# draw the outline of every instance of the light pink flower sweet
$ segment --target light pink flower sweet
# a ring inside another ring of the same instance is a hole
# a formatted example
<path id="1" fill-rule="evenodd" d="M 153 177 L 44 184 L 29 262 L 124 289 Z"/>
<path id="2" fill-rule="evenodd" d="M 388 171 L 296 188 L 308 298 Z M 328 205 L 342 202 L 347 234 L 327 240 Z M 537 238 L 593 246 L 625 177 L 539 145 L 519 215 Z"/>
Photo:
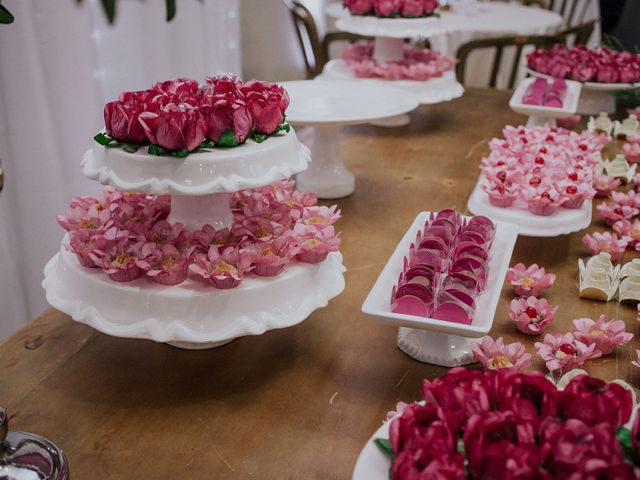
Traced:
<path id="1" fill-rule="evenodd" d="M 251 260 L 247 254 L 242 252 L 236 247 L 225 247 L 221 249 L 215 246 L 211 246 L 207 254 L 195 254 L 193 261 L 189 266 L 189 270 L 193 273 L 201 277 L 214 287 L 221 289 L 227 289 L 237 287 L 245 274 L 251 270 Z"/>
<path id="2" fill-rule="evenodd" d="M 386 416 L 387 420 L 391 420 L 402 413 L 408 406 L 409 404 L 405 402 L 401 401 L 397 402 L 395 410 L 388 411 Z"/>
<path id="3" fill-rule="evenodd" d="M 80 264 L 85 267 L 92 268 L 96 268 L 97 266 L 91 257 L 91 253 L 95 255 L 96 251 L 103 251 L 109 243 L 105 235 L 95 235 L 85 230 L 75 230 L 69 232 L 69 244 L 64 245 L 65 249 L 75 254 Z M 117 231 L 116 227 L 112 228 Z"/>
<path id="4" fill-rule="evenodd" d="M 313 226 L 307 226 L 298 222 L 293 231 L 299 246 L 299 251 L 296 257 L 298 260 L 307 263 L 318 263 L 324 261 L 330 252 L 338 251 L 341 241 L 339 237 L 335 232 L 333 226 L 329 226 L 322 229 L 318 229 Z"/>
<path id="5" fill-rule="evenodd" d="M 297 247 L 292 243 L 292 239 L 287 237 L 281 237 L 265 242 L 256 243 L 247 247 L 246 251 L 251 261 L 253 267 L 253 273 L 257 275 L 266 277 L 278 275 L 297 253 Z"/>
<path id="6" fill-rule="evenodd" d="M 640 163 L 640 143 L 636 142 L 631 142 L 623 144 L 623 149 L 626 159 L 631 163 Z"/>
<path id="7" fill-rule="evenodd" d="M 543 332 L 545 327 L 553 323 L 555 314 L 559 306 L 554 306 L 548 303 L 547 299 L 539 299 L 534 296 L 526 298 L 517 298 L 512 300 L 509 309 L 509 316 L 516 324 L 517 329 L 523 333 L 531 335 L 537 335 Z"/>
<path id="8" fill-rule="evenodd" d="M 636 353 L 637 359 L 631 362 L 633 365 L 640 368 L 640 349 L 636 349 Z M 640 307 L 640 304 L 639 305 Z"/>
<path id="9" fill-rule="evenodd" d="M 333 225 L 335 222 L 341 218 L 341 214 L 340 210 L 336 210 L 338 205 L 334 205 L 330 207 L 322 206 L 314 206 L 305 208 L 301 219 L 304 224 L 308 226 L 314 226 L 319 229 L 323 229 L 327 226 Z"/>
<path id="10" fill-rule="evenodd" d="M 634 219 L 633 223 L 628 220 L 622 220 L 618 221 L 613 224 L 613 230 L 619 235 L 623 238 L 628 238 L 628 246 L 637 246 L 638 242 L 640 242 L 640 219 Z"/>
<path id="11" fill-rule="evenodd" d="M 234 241 L 233 236 L 228 228 L 224 228 L 217 230 L 212 226 L 206 223 L 200 230 L 196 230 L 192 232 L 191 246 L 195 246 L 198 247 L 199 253 L 206 253 L 211 246 L 217 246 L 219 247 L 231 245 Z"/>
<path id="12" fill-rule="evenodd" d="M 616 261 L 620 254 L 624 252 L 628 244 L 628 238 L 624 237 L 618 239 L 617 235 L 609 232 L 595 232 L 592 234 L 587 234 L 583 236 L 582 241 L 584 245 L 588 247 L 593 255 L 596 255 L 602 252 L 609 253 L 611 257 L 612 261 Z"/>
<path id="13" fill-rule="evenodd" d="M 142 271 L 136 264 L 143 243 L 143 239 L 133 243 L 126 240 L 121 240 L 110 245 L 104 250 L 97 250 L 89 255 L 93 262 L 107 274 L 111 280 L 119 282 L 128 282 L 136 279 L 142 275 Z"/>
<path id="14" fill-rule="evenodd" d="M 530 366 L 531 362 L 531 355 L 525 351 L 524 347 L 521 343 L 517 342 L 505 345 L 502 336 L 494 341 L 490 336 L 485 336 L 478 342 L 471 343 L 471 349 L 477 361 L 481 362 L 485 370 L 494 370 L 502 368 L 514 368 L 521 370 Z"/>
<path id="15" fill-rule="evenodd" d="M 597 174 L 599 175 L 594 175 L 593 184 L 596 191 L 596 197 L 608 197 L 612 190 L 619 187 L 621 184 L 621 180 L 604 174 Z"/>
<path id="16" fill-rule="evenodd" d="M 552 286 L 556 278 L 555 274 L 550 273 L 546 273 L 545 269 L 535 264 L 527 267 L 522 263 L 518 263 L 513 267 L 509 268 L 506 275 L 506 281 L 513 286 L 515 294 L 519 296 L 531 296 L 538 297 L 541 291 Z"/>
<path id="17" fill-rule="evenodd" d="M 188 260 L 187 256 L 179 251 L 173 244 L 169 243 L 162 245 L 152 242 L 144 244 L 140 253 L 140 258 L 136 261 L 136 265 L 142 269 L 148 277 L 152 278 L 156 282 L 163 285 L 175 285 L 181 283 L 187 278 L 188 272 Z"/>
<path id="18" fill-rule="evenodd" d="M 623 320 L 612 320 L 608 322 L 605 321 L 605 316 L 603 313 L 597 321 L 587 318 L 582 318 L 573 320 L 575 338 L 587 345 L 592 345 L 604 355 L 610 354 L 616 346 L 622 345 L 629 342 L 633 338 L 633 334 L 625 332 L 625 324 Z"/>
<path id="19" fill-rule="evenodd" d="M 172 224 L 164 220 L 161 220 L 154 224 L 146 236 L 148 241 L 160 245 L 171 244 L 180 249 L 181 249 L 187 244 L 189 237 L 188 233 L 183 224 L 179 222 Z"/>
<path id="20" fill-rule="evenodd" d="M 528 189 L 525 189 L 520 192 L 524 201 L 525 201 L 530 212 L 542 216 L 548 216 L 554 213 L 557 209 L 564 201 L 554 188 L 532 188 Z"/>
<path id="21" fill-rule="evenodd" d="M 588 359 L 597 358 L 602 354 L 596 348 L 595 344 L 587 345 L 575 339 L 572 333 L 557 334 L 546 334 L 544 338 L 543 342 L 536 342 L 534 346 L 539 356 L 544 360 L 549 371 L 560 371 L 560 373 L 565 373 L 573 369 L 582 366 Z"/>
<path id="22" fill-rule="evenodd" d="M 637 208 L 625 205 L 602 203 L 597 206 L 597 210 L 604 218 L 606 223 L 611 226 L 614 222 L 625 219 L 629 220 L 638 215 L 640 212 Z M 618 192 L 612 192 L 613 194 Z"/>
<path id="23" fill-rule="evenodd" d="M 640 195 L 634 190 L 630 190 L 626 192 L 611 191 L 611 197 L 615 204 L 622 206 L 627 206 L 636 208 L 640 207 Z"/>

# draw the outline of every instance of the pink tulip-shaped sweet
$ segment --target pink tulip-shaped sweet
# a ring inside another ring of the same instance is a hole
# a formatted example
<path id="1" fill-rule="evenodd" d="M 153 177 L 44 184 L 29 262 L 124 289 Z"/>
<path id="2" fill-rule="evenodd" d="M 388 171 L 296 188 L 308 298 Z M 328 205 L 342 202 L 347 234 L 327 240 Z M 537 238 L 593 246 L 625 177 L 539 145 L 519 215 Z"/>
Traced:
<path id="1" fill-rule="evenodd" d="M 559 306 L 554 306 L 548 303 L 547 299 L 539 299 L 533 296 L 526 298 L 517 298 L 512 300 L 509 309 L 509 316 L 516 324 L 517 329 L 523 333 L 531 335 L 537 335 L 542 333 L 546 326 L 553 323 L 555 314 Z"/>
<path id="2" fill-rule="evenodd" d="M 218 94 L 224 95 L 228 93 L 239 94 L 242 83 L 240 79 L 235 75 L 224 74 L 206 78 L 205 79 L 200 87 L 200 92 L 203 97 L 202 101 L 206 103 L 214 96 Z"/>
<path id="3" fill-rule="evenodd" d="M 628 244 L 628 239 L 625 237 L 618 239 L 617 235 L 606 232 L 595 232 L 592 234 L 586 234 L 582 239 L 583 244 L 588 247 L 593 255 L 596 255 L 602 252 L 608 253 L 611 257 L 612 261 L 616 261 L 620 255 L 624 252 Z"/>
<path id="4" fill-rule="evenodd" d="M 136 105 L 129 105 L 121 101 L 115 101 L 105 104 L 104 113 L 105 128 L 108 135 L 116 140 L 123 142 L 133 142 L 140 143 L 147 140 L 147 136 L 142 126 L 139 121 L 139 117 L 145 110 L 144 106 Z"/>
<path id="5" fill-rule="evenodd" d="M 403 0 L 400 6 L 399 10 L 399 14 L 404 17 L 420 17 L 425 14 L 424 6 L 424 0 Z"/>
<path id="6" fill-rule="evenodd" d="M 640 195 L 634 190 L 630 190 L 626 192 L 619 192 L 615 191 L 611 192 L 611 197 L 614 202 L 614 205 L 617 204 L 617 206 L 627 206 L 636 208 L 636 209 L 640 207 Z"/>
<path id="7" fill-rule="evenodd" d="M 227 147 L 234 146 L 241 144 L 245 141 L 252 127 L 252 119 L 246 103 L 240 96 L 238 92 L 228 92 L 217 94 L 210 98 L 206 99 L 200 110 L 207 126 L 206 134 L 206 138 L 213 141 L 218 145 Z"/>
<path id="8" fill-rule="evenodd" d="M 471 349 L 475 356 L 476 360 L 480 362 L 485 370 L 496 370 L 502 368 L 514 368 L 518 370 L 522 370 L 530 366 L 531 362 L 531 355 L 525 351 L 524 347 L 521 343 L 517 342 L 505 345 L 501 336 L 494 341 L 490 336 L 485 336 L 478 342 L 471 343 Z"/>
<path id="9" fill-rule="evenodd" d="M 594 176 L 593 184 L 596 191 L 596 197 L 608 197 L 614 188 L 618 188 L 621 184 L 621 180 L 604 174 L 599 174 Z"/>
<path id="10" fill-rule="evenodd" d="M 633 338 L 633 334 L 626 332 L 624 320 L 617 320 L 605 321 L 605 315 L 600 315 L 599 319 L 595 321 L 588 318 L 582 318 L 573 320 L 575 338 L 587 345 L 592 345 L 604 355 L 610 354 L 616 347 L 627 343 Z"/>
<path id="11" fill-rule="evenodd" d="M 169 104 L 157 112 L 144 112 L 140 114 L 139 119 L 144 130 L 151 143 L 158 145 L 168 150 L 176 151 L 184 149 L 192 151 L 199 147 L 205 139 L 207 125 L 199 110 L 183 105 Z"/>
<path id="12" fill-rule="evenodd" d="M 195 103 L 195 97 L 197 97 L 199 85 L 197 81 L 189 78 L 178 78 L 160 82 L 159 82 L 154 85 L 153 89 L 175 98 L 181 102 Z"/>
<path id="13" fill-rule="evenodd" d="M 249 108 L 252 119 L 254 129 L 256 133 L 268 135 L 274 133 L 283 121 L 286 110 L 289 104 L 289 97 L 287 91 L 282 87 L 276 84 L 268 82 L 254 80 L 244 84 L 241 88 L 241 91 Z"/>
<path id="14" fill-rule="evenodd" d="M 515 294 L 522 297 L 527 297 L 531 296 L 538 297 L 542 290 L 552 286 L 556 278 L 555 274 L 550 273 L 546 273 L 545 269 L 535 264 L 527 267 L 522 263 L 518 263 L 513 267 L 509 268 L 506 275 L 506 281 L 511 284 L 514 289 Z"/>
<path id="15" fill-rule="evenodd" d="M 395 14 L 398 13 L 402 4 L 403 0 L 374 0 L 374 8 L 375 14 L 379 17 L 390 17 Z"/>
<path id="16" fill-rule="evenodd" d="M 581 366 L 588 360 L 594 358 L 598 358 L 602 353 L 596 349 L 595 344 L 587 345 L 575 339 L 573 333 L 557 334 L 546 334 L 544 338 L 543 342 L 536 342 L 534 346 L 538 354 L 545 362 L 546 366 L 549 371 L 557 371 L 564 373 Z"/>
<path id="17" fill-rule="evenodd" d="M 344 6 L 349 10 L 351 14 L 356 15 L 364 15 L 372 12 L 373 8 L 373 0 L 344 0 Z"/>

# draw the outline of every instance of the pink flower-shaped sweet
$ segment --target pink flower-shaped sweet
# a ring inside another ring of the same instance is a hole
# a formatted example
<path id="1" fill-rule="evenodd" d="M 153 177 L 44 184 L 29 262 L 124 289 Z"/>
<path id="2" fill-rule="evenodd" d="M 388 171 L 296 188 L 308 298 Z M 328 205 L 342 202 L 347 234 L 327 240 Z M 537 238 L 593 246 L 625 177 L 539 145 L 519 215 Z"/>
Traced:
<path id="1" fill-rule="evenodd" d="M 561 182 L 559 186 L 561 194 L 564 200 L 561 206 L 565 208 L 576 209 L 581 207 L 585 201 L 593 198 L 595 194 L 595 189 L 587 183 L 582 183 L 576 184 L 569 182 Z"/>
<path id="2" fill-rule="evenodd" d="M 621 180 L 604 174 L 599 174 L 594 176 L 593 183 L 594 187 L 596 190 L 596 197 L 608 197 L 612 190 L 619 187 L 621 184 Z"/>
<path id="3" fill-rule="evenodd" d="M 285 113 L 290 101 L 287 91 L 282 87 L 274 83 L 263 81 L 253 80 L 245 83 L 240 89 L 245 98 L 252 119 L 255 132 L 268 135 L 273 133 L 280 125 L 284 119 Z"/>
<path id="4" fill-rule="evenodd" d="M 577 114 L 573 115 L 571 115 L 567 117 L 561 118 L 559 118 L 556 120 L 558 127 L 569 129 L 577 125 L 581 120 L 581 116 Z"/>
<path id="5" fill-rule="evenodd" d="M 125 240 L 121 240 L 110 245 L 104 250 L 97 250 L 89 255 L 93 262 L 107 274 L 111 280 L 119 282 L 128 282 L 134 280 L 142 275 L 142 270 L 137 266 L 136 262 L 138 259 L 143 242 L 138 240 L 134 243 Z"/>
<path id="6" fill-rule="evenodd" d="M 287 237 L 280 237 L 273 240 L 253 244 L 247 247 L 246 251 L 254 268 L 253 271 L 256 275 L 268 277 L 278 275 L 297 253 L 297 247 L 292 243 L 292 239 Z"/>
<path id="7" fill-rule="evenodd" d="M 191 151 L 200 146 L 205 139 L 207 124 L 201 113 L 197 109 L 184 104 L 177 105 L 170 104 L 155 112 L 144 111 L 138 117 L 147 137 L 151 143 L 156 144 L 168 150 L 176 151 L 183 149 Z"/>
<path id="8" fill-rule="evenodd" d="M 640 195 L 634 190 L 630 190 L 626 192 L 611 191 L 611 197 L 615 204 L 622 206 L 627 206 L 636 208 L 640 207 Z"/>
<path id="9" fill-rule="evenodd" d="M 636 349 L 636 355 L 637 359 L 631 362 L 633 365 L 640 368 L 640 349 Z M 636 420 L 639 421 L 640 421 L 640 420 Z M 640 307 L 640 304 L 639 305 Z"/>
<path id="10" fill-rule="evenodd" d="M 563 373 L 582 366 L 587 360 L 599 357 L 602 353 L 597 350 L 595 344 L 587 345 L 575 339 L 572 333 L 545 334 L 543 342 L 536 342 L 534 346 L 538 354 L 544 360 L 549 371 L 554 371 L 558 370 Z"/>
<path id="11" fill-rule="evenodd" d="M 635 175 L 634 175 L 632 179 L 633 182 L 636 189 L 638 189 L 639 186 L 640 188 L 640 173 L 639 173 Z"/>
<path id="12" fill-rule="evenodd" d="M 344 6 L 349 10 L 351 14 L 356 15 L 364 15 L 370 13 L 373 9 L 373 0 L 344 0 Z"/>
<path id="13" fill-rule="evenodd" d="M 140 258 L 136 261 L 136 265 L 142 269 L 148 277 L 152 278 L 155 282 L 165 285 L 175 285 L 181 283 L 187 278 L 188 272 L 188 259 L 186 255 L 182 253 L 172 244 L 168 243 L 163 245 L 159 245 L 153 242 L 149 242 L 142 247 L 140 254 Z"/>
<path id="14" fill-rule="evenodd" d="M 625 219 L 627 220 L 631 219 L 640 213 L 640 212 L 637 208 L 626 205 L 602 203 L 597 206 L 597 211 L 604 217 L 605 221 L 608 225 L 612 225 L 617 221 Z M 612 192 L 613 194 L 618 192 Z"/>
<path id="15" fill-rule="evenodd" d="M 298 223 L 294 228 L 294 234 L 298 242 L 299 251 L 296 257 L 298 260 L 306 263 L 318 263 L 324 261 L 330 252 L 338 251 L 341 241 L 339 237 L 335 232 L 333 226 L 328 226 L 321 230 L 314 227 Z"/>
<path id="16" fill-rule="evenodd" d="M 239 91 L 231 91 L 224 93 L 220 93 L 206 99 L 205 103 L 201 106 L 200 111 L 206 123 L 206 138 L 213 141 L 218 145 L 225 147 L 235 146 L 243 143 L 246 139 L 252 127 L 252 118 L 249 112 L 246 102 L 242 99 Z"/>
<path id="17" fill-rule="evenodd" d="M 517 298 L 512 300 L 509 309 L 509 316 L 516 324 L 517 329 L 523 333 L 533 335 L 537 335 L 543 332 L 545 327 L 553 323 L 555 314 L 559 306 L 554 306 L 548 303 L 547 299 L 539 299 L 534 296 L 526 298 Z"/>
<path id="18" fill-rule="evenodd" d="M 523 199 L 527 204 L 528 210 L 536 215 L 545 216 L 553 214 L 562 203 L 565 200 L 552 188 L 531 188 L 521 191 Z"/>
<path id="19" fill-rule="evenodd" d="M 391 420 L 402 413 L 408 406 L 407 402 L 399 401 L 396 405 L 396 409 L 394 410 L 389 411 L 386 416 L 387 420 Z"/>
<path id="20" fill-rule="evenodd" d="M 628 244 L 628 239 L 625 237 L 618 239 L 617 235 L 609 232 L 595 232 L 592 234 L 586 234 L 582 239 L 583 244 L 588 247 L 593 255 L 596 255 L 602 252 L 609 253 L 611 257 L 612 261 L 616 261 L 620 254 L 624 252 Z"/>
<path id="21" fill-rule="evenodd" d="M 605 321 L 605 315 L 601 315 L 597 321 L 587 318 L 582 318 L 573 320 L 575 338 L 587 345 L 592 345 L 604 355 L 610 354 L 616 346 L 622 345 L 628 342 L 633 338 L 633 334 L 625 332 L 625 323 L 621 320 L 612 320 L 608 322 Z"/>
<path id="22" fill-rule="evenodd" d="M 613 230 L 619 235 L 623 238 L 628 238 L 628 246 L 636 246 L 640 240 L 640 220 L 636 219 L 632 222 L 628 220 L 622 220 L 618 221 L 613 224 Z"/>
<path id="23" fill-rule="evenodd" d="M 77 230 L 69 232 L 69 244 L 65 244 L 65 249 L 75 254 L 80 264 L 91 269 L 97 267 L 94 261 L 91 257 L 91 253 L 95 255 L 97 251 L 104 251 L 110 241 L 105 234 L 95 235 L 85 230 Z M 118 240 L 122 240 L 122 233 L 125 237 L 127 233 L 118 231 L 116 227 L 112 227 L 107 233 L 109 237 L 117 238 Z"/>
<path id="24" fill-rule="evenodd" d="M 518 263 L 513 267 L 509 268 L 506 275 L 506 281 L 510 283 L 513 287 L 516 295 L 525 297 L 531 296 L 538 297 L 541 291 L 552 286 L 556 278 L 555 274 L 550 273 L 546 273 L 545 269 L 535 264 L 527 267 L 522 263 Z"/>
<path id="25" fill-rule="evenodd" d="M 189 270 L 193 273 L 201 277 L 214 287 L 221 289 L 227 289 L 237 287 L 245 274 L 251 270 L 251 260 L 248 254 L 242 252 L 236 247 L 227 247 L 220 249 L 215 246 L 211 246 L 207 254 L 195 254 L 193 261 L 189 266 Z"/>
<path id="26" fill-rule="evenodd" d="M 336 210 L 338 206 L 334 205 L 330 207 L 322 206 L 314 206 L 305 208 L 302 217 L 302 223 L 308 226 L 314 226 L 321 230 L 328 226 L 333 225 L 341 216 L 340 210 Z"/>
<path id="27" fill-rule="evenodd" d="M 489 198 L 490 203 L 501 208 L 506 208 L 512 205 L 517 198 L 517 194 L 512 188 L 501 183 L 490 182 L 488 185 L 482 184 L 481 186 L 482 190 L 486 192 Z"/>
<path id="28" fill-rule="evenodd" d="M 154 224 L 150 231 L 148 232 L 147 237 L 148 241 L 160 245 L 171 244 L 180 249 L 185 246 L 188 240 L 188 233 L 185 229 L 182 223 L 178 222 L 173 225 L 166 221 L 162 220 Z"/>
<path id="29" fill-rule="evenodd" d="M 623 144 L 623 149 L 626 159 L 631 163 L 640 163 L 640 143 L 636 142 L 631 142 Z"/>
<path id="30" fill-rule="evenodd" d="M 206 223 L 200 230 L 196 230 L 192 232 L 191 246 L 196 246 L 201 253 L 206 253 L 211 246 L 217 246 L 219 247 L 231 245 L 234 241 L 233 236 L 228 228 L 224 228 L 217 230 L 212 226 Z"/>
<path id="31" fill-rule="evenodd" d="M 531 355 L 525 351 L 524 347 L 521 343 L 517 342 L 505 345 L 502 336 L 494 341 L 490 336 L 485 336 L 478 342 L 471 343 L 471 348 L 475 357 L 483 366 L 485 370 L 494 370 L 502 368 L 514 368 L 521 370 L 531 365 Z"/>

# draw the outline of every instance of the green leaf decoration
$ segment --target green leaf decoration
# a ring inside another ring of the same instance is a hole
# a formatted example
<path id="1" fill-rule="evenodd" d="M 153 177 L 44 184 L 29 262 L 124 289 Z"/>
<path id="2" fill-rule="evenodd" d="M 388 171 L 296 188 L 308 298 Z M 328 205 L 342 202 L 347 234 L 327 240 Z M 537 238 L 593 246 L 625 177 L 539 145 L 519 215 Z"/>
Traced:
<path id="1" fill-rule="evenodd" d="M 139 144 L 131 142 L 121 142 L 120 145 L 124 151 L 128 152 L 129 153 L 134 153 L 138 150 L 139 146 Z"/>
<path id="2" fill-rule="evenodd" d="M 234 134 L 230 129 L 226 129 L 220 137 L 216 145 L 222 147 L 234 147 L 238 145 L 238 143 Z"/>
<path id="3" fill-rule="evenodd" d="M 459 439 L 456 447 L 458 452 L 464 456 L 466 456 L 466 451 L 463 440 L 461 439 Z"/>
<path id="4" fill-rule="evenodd" d="M 148 152 L 149 154 L 159 156 L 167 153 L 168 151 L 162 147 L 158 145 L 154 144 L 150 144 L 148 148 Z"/>
<path id="5" fill-rule="evenodd" d="M 268 135 L 261 134 L 253 132 L 250 136 L 254 139 L 253 140 L 260 144 L 268 138 Z"/>
<path id="6" fill-rule="evenodd" d="M 176 0 L 166 0 L 166 21 L 169 22 L 175 17 L 176 13 Z"/>
<path id="7" fill-rule="evenodd" d="M 94 140 L 101 145 L 106 146 L 107 146 L 113 142 L 114 142 L 114 139 L 113 139 L 104 133 L 102 132 L 101 132 L 94 136 Z"/>
<path id="8" fill-rule="evenodd" d="M 216 143 L 211 140 L 206 140 L 202 142 L 202 143 L 198 148 L 204 149 L 209 148 L 214 148 Z"/>
<path id="9" fill-rule="evenodd" d="M 171 151 L 171 155 L 176 157 L 179 158 L 184 158 L 188 156 L 190 151 L 185 148 L 174 151 Z"/>
<path id="10" fill-rule="evenodd" d="M 389 440 L 388 439 L 380 438 L 376 438 L 374 441 L 375 445 L 386 455 L 390 457 L 392 460 L 394 457 L 394 453 Z"/>
<path id="11" fill-rule="evenodd" d="M 113 24 L 115 19 L 116 11 L 116 0 L 101 0 L 104 12 L 107 18 L 109 24 Z"/>
<path id="12" fill-rule="evenodd" d="M 623 448 L 625 459 L 633 463 L 633 450 L 631 444 L 631 431 L 625 427 L 621 427 L 617 430 L 616 435 L 619 442 Z"/>
<path id="13" fill-rule="evenodd" d="M 13 22 L 15 18 L 13 15 L 7 8 L 0 4 L 0 24 L 9 24 Z"/>

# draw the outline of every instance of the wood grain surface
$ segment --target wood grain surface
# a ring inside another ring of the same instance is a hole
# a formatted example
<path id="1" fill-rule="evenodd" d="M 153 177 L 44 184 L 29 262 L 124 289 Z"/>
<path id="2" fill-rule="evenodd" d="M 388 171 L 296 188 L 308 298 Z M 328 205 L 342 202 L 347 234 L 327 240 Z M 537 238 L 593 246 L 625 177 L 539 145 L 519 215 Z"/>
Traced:
<path id="1" fill-rule="evenodd" d="M 527 120 L 508 109 L 508 93 L 470 89 L 462 98 L 445 104 L 421 108 L 411 114 L 411 125 L 399 128 L 364 126 L 344 128 L 340 139 L 343 157 L 357 177 L 356 191 L 351 197 L 338 201 L 344 217 L 336 226 L 342 231 L 344 259 L 347 267 L 345 292 L 298 326 L 238 340 L 220 348 L 201 351 L 186 351 L 148 341 L 115 338 L 103 335 L 54 310 L 48 310 L 0 346 L 0 401 L 10 412 L 12 430 L 24 430 L 44 435 L 64 449 L 70 461 L 72 479 L 349 479 L 361 448 L 397 401 L 418 399 L 422 379 L 440 376 L 446 369 L 418 362 L 396 349 L 396 328 L 377 324 L 360 313 L 362 302 L 394 248 L 418 212 L 452 207 L 464 212 L 490 138 L 499 135 L 504 124 L 518 124 Z M 551 239 L 519 238 L 511 262 L 538 263 L 559 276 L 555 285 L 545 296 L 560 307 L 551 332 L 567 331 L 573 318 L 604 315 L 624 319 L 630 332 L 637 333 L 634 307 L 578 299 L 577 259 L 589 253 L 581 243 L 583 232 Z M 588 372 L 605 379 L 624 378 L 637 387 L 640 375 L 630 363 L 639 341 L 635 340 L 608 357 L 587 363 Z M 506 315 L 512 292 L 505 285 L 491 335 L 525 342 L 537 369 L 545 367 L 533 351 L 534 338 L 519 334 Z M 591 230 L 605 228 L 596 213 Z"/>

